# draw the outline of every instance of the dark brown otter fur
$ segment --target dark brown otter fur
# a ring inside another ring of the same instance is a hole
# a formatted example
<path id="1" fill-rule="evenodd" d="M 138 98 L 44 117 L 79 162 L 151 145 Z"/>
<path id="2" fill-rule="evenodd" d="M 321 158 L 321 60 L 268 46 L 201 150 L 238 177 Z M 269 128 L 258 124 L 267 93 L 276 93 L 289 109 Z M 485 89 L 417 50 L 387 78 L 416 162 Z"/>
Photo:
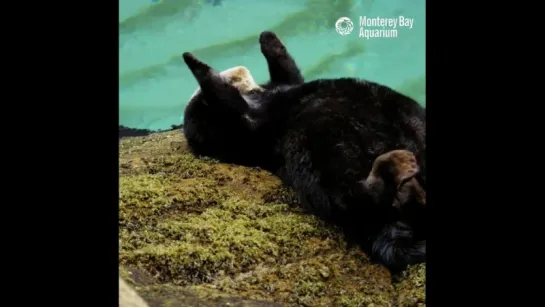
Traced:
<path id="1" fill-rule="evenodd" d="M 326 220 L 342 227 L 350 237 L 355 239 L 377 260 L 394 270 L 425 261 L 426 247 L 424 220 L 424 206 L 413 205 L 426 197 L 422 193 L 426 178 L 425 141 L 425 109 L 414 100 L 386 86 L 368 81 L 350 78 L 326 79 L 305 82 L 294 60 L 274 33 L 264 31 L 260 37 L 261 50 L 267 61 L 271 80 L 262 86 L 266 90 L 243 95 L 210 67 L 188 53 L 184 53 L 184 60 L 201 87 L 201 93 L 192 98 L 185 111 L 184 132 L 191 150 L 198 155 L 212 156 L 225 162 L 259 166 L 274 172 L 295 189 L 304 208 Z M 396 209 L 392 204 L 404 205 Z"/>

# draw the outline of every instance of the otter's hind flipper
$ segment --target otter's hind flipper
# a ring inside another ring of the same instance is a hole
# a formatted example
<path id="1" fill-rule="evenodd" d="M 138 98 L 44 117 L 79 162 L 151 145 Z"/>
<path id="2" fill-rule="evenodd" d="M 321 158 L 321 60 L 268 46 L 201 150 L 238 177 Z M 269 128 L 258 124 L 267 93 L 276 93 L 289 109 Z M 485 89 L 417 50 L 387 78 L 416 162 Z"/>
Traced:
<path id="1" fill-rule="evenodd" d="M 270 83 L 276 85 L 285 84 L 292 85 L 304 83 L 304 79 L 294 59 L 288 52 L 285 46 L 276 35 L 275 33 L 269 31 L 265 31 L 260 34 L 259 41 L 262 52 L 267 61 L 270 77 Z"/>

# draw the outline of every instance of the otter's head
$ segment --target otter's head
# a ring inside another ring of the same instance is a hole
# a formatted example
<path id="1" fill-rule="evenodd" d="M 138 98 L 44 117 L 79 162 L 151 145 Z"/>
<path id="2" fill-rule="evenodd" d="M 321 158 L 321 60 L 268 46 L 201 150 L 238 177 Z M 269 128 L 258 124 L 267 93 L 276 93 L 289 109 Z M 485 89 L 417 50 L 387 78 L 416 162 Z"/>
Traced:
<path id="1" fill-rule="evenodd" d="M 219 72 L 219 74 L 227 84 L 237 89 L 242 96 L 248 95 L 254 92 L 261 92 L 265 90 L 262 87 L 256 83 L 253 77 L 250 72 L 246 67 L 242 66 L 236 66 L 223 71 Z M 193 101 L 195 97 L 200 95 L 200 98 L 202 98 L 202 91 L 199 85 L 190 98 L 189 102 Z"/>
<path id="2" fill-rule="evenodd" d="M 247 67 L 237 66 L 221 72 L 216 71 L 187 52 L 183 54 L 183 59 L 197 81 L 199 86 L 192 96 L 185 110 L 183 130 L 188 142 L 189 147 L 194 154 L 212 157 L 225 162 L 247 165 L 261 165 L 267 154 L 272 151 L 270 147 L 271 142 L 263 139 L 248 128 L 247 122 L 243 117 L 247 110 L 254 104 L 258 104 L 260 95 L 267 88 L 271 88 L 277 85 L 302 83 L 303 79 L 292 57 L 288 54 L 286 49 L 273 32 L 262 32 L 259 40 L 262 52 L 268 64 L 270 76 L 270 80 L 266 85 L 258 86 Z"/>
<path id="3" fill-rule="evenodd" d="M 227 162 L 245 164 L 256 164 L 257 157 L 259 150 L 257 135 L 249 130 L 245 124 L 242 116 L 249 106 L 250 98 L 265 90 L 254 81 L 250 72 L 246 67 L 240 66 L 234 67 L 221 72 L 217 72 L 206 64 L 198 60 L 189 53 L 184 53 L 183 58 L 197 80 L 199 86 L 191 97 L 184 113 L 184 132 L 190 148 L 195 154 L 212 157 Z"/>

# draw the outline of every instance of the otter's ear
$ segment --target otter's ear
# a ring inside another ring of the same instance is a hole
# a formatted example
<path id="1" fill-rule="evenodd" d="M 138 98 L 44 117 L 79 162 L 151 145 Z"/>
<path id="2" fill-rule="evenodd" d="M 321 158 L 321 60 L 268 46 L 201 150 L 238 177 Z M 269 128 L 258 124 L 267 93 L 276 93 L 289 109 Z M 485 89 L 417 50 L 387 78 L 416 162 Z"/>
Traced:
<path id="1" fill-rule="evenodd" d="M 183 54 L 183 58 L 186 64 L 196 79 L 201 89 L 201 91 L 208 103 L 214 105 L 225 105 L 239 112 L 244 112 L 248 109 L 248 105 L 237 89 L 228 83 L 227 80 L 209 66 L 195 58 L 191 53 L 187 52 Z"/>
<path id="2" fill-rule="evenodd" d="M 300 84 L 304 82 L 304 79 L 292 56 L 288 53 L 286 48 L 277 36 L 273 32 L 265 31 L 260 34 L 259 42 L 261 46 L 261 50 L 268 63 L 270 78 L 270 83 L 275 84 Z"/>

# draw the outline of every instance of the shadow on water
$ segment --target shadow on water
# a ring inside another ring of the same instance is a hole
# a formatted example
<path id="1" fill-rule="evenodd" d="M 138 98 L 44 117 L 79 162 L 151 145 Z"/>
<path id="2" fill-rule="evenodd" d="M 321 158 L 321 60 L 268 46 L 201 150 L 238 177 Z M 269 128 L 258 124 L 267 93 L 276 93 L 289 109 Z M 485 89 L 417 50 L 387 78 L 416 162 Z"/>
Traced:
<path id="1" fill-rule="evenodd" d="M 119 26 L 120 44 L 124 38 L 133 33 L 139 31 L 152 31 L 165 26 L 175 18 L 190 21 L 196 18 L 203 5 L 207 2 L 203 0 L 162 0 L 155 2 L 151 5 L 141 10 L 136 14 L 119 22 Z"/>
<path id="2" fill-rule="evenodd" d="M 307 35 L 328 29 L 329 31 L 332 25 L 339 16 L 348 15 L 355 1 L 351 0 L 325 1 L 323 0 L 307 0 L 305 9 L 284 18 L 276 25 L 268 29 L 278 34 L 280 37 L 287 38 L 303 34 Z M 255 32 L 255 34 L 238 39 L 215 44 L 190 51 L 198 57 L 213 57 L 218 56 L 227 57 L 239 54 L 255 46 L 261 30 Z M 120 87 L 130 87 L 143 80 L 165 76 L 172 67 L 180 67 L 184 65 L 179 55 L 174 55 L 165 62 L 125 73 L 119 76 Z M 159 17 L 165 19 L 161 22 L 155 23 L 155 26 L 168 23 L 171 17 L 178 13 L 173 13 L 161 15 L 156 12 L 162 12 L 164 8 L 152 13 L 149 8 L 146 12 L 135 16 L 150 16 L 148 18 L 155 18 Z M 131 22 L 127 21 L 124 28 L 128 29 L 132 32 L 138 29 L 137 25 L 146 25 L 151 22 L 142 20 L 141 23 L 136 21 Z M 200 1 L 192 0 L 191 3 L 196 7 Z M 134 17 L 135 21 L 145 17 Z M 120 35 L 122 35 L 121 24 L 120 22 Z M 132 29 L 126 24 L 132 25 Z M 175 6 L 178 9 L 182 6 Z"/>

